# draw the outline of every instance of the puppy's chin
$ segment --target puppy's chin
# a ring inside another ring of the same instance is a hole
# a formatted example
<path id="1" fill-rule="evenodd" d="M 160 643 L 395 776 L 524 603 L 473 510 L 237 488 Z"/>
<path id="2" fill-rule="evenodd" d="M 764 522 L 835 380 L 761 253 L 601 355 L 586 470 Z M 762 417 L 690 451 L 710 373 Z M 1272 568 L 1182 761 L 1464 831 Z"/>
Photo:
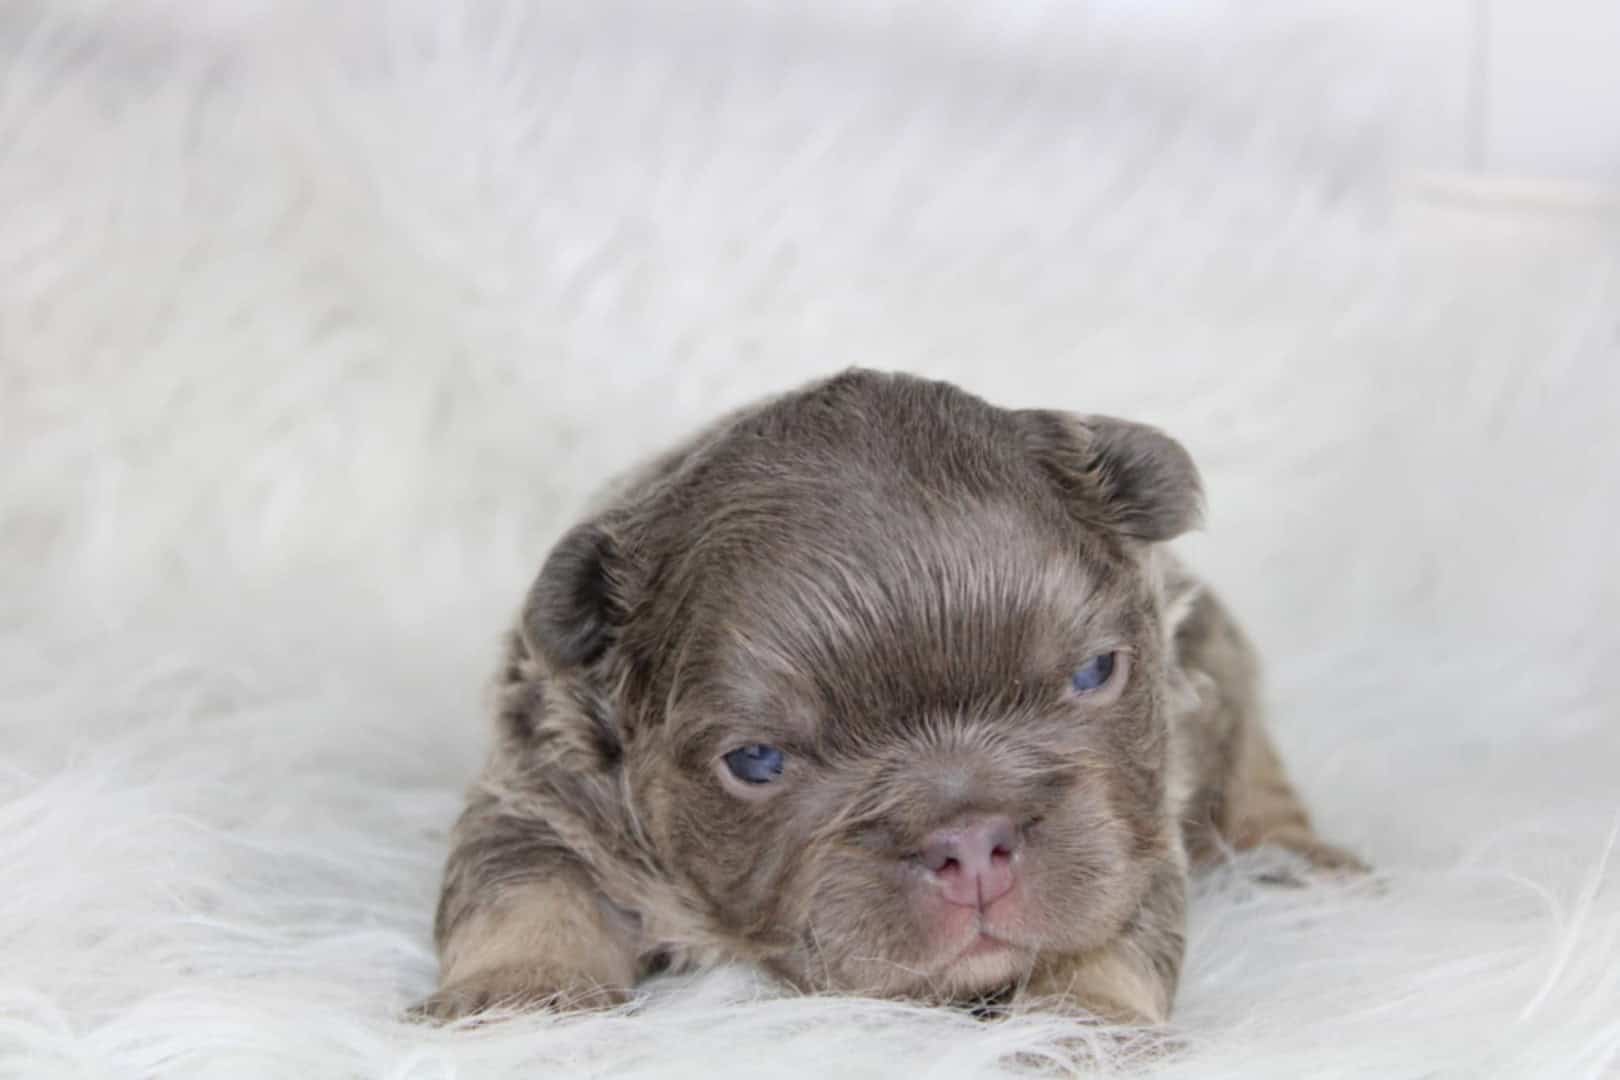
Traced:
<path id="1" fill-rule="evenodd" d="M 926 962 L 900 962 L 872 956 L 850 957 L 835 972 L 823 969 L 822 980 L 809 975 L 789 979 L 802 989 L 831 991 L 938 1004 L 969 1003 L 990 997 L 1024 982 L 1033 969 L 1036 955 L 1034 948 L 1016 944 L 973 926 L 947 940 L 941 940 Z"/>
<path id="2" fill-rule="evenodd" d="M 967 1001 L 993 994 L 1026 979 L 1033 967 L 1034 953 L 1030 950 L 987 935 L 979 935 L 973 939 L 941 968 L 928 982 L 927 988 L 908 996 L 927 996 L 949 1001 Z"/>

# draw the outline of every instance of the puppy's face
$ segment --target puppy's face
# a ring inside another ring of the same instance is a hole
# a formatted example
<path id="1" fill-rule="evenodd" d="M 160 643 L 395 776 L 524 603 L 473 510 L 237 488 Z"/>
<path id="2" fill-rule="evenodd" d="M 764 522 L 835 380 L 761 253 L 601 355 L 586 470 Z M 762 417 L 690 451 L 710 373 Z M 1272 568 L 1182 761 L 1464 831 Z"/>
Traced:
<path id="1" fill-rule="evenodd" d="M 1041 953 L 1075 953 L 1103 944 L 1123 927 L 1167 853 L 1163 639 L 1146 544 L 1184 528 L 1196 506 L 1196 479 L 1175 444 L 1138 426 L 996 410 L 946 386 L 860 373 L 778 402 L 723 429 L 653 484 L 634 512 L 576 534 L 555 553 L 530 605 L 535 638 L 568 644 L 605 689 L 634 815 L 664 867 L 707 904 L 706 918 L 739 947 L 801 985 L 938 999 L 968 998 L 1017 983 Z"/>

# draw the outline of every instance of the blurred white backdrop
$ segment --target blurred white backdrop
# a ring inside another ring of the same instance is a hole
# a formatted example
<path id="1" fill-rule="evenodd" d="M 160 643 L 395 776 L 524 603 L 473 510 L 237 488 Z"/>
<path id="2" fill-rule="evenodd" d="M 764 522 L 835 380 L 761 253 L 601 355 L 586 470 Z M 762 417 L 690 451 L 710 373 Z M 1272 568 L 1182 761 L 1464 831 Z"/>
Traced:
<path id="1" fill-rule="evenodd" d="M 1201 896 L 1177 1027 L 1189 1047 L 1154 1066 L 1165 1075 L 1599 1076 L 1620 1064 L 1619 724 L 1620 214 L 1609 192 L 1612 125 L 1570 123 L 1557 153 L 1482 137 L 1521 100 L 1479 52 L 1524 6 L 1315 3 L 627 3 L 171 3 L 0 0 L 0 867 L 0 1075 L 713 1075 L 979 1075 L 1015 1069 L 1015 1053 L 1060 1053 L 1061 1024 L 992 1024 L 861 1002 L 773 1000 L 741 976 L 659 991 L 635 1016 L 531 1020 L 472 1038 L 407 1027 L 396 1012 L 432 984 L 428 928 L 446 830 L 484 746 L 479 697 L 498 633 L 549 542 L 603 477 L 731 404 L 855 362 L 951 378 L 1000 402 L 1115 412 L 1163 424 L 1186 441 L 1207 472 L 1211 526 L 1185 546 L 1252 625 L 1269 659 L 1276 729 L 1327 829 L 1381 866 L 1384 889 L 1276 895 L 1222 877 Z M 1579 55 L 1550 45 L 1581 104 L 1532 77 L 1546 115 L 1591 116 Z"/>

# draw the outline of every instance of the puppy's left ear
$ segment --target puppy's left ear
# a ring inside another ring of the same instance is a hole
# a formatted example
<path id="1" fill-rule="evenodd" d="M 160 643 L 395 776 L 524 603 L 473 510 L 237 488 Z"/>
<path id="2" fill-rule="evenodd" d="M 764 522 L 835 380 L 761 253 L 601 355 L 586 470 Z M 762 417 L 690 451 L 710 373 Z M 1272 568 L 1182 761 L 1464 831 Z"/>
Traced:
<path id="1" fill-rule="evenodd" d="M 1024 429 L 1026 441 L 1043 468 L 1054 478 L 1075 516 L 1088 524 L 1107 527 L 1130 538 L 1153 542 L 1170 540 L 1201 524 L 1204 498 L 1199 473 L 1186 449 L 1178 442 L 1154 427 L 1104 416 L 1086 416 L 1048 410 L 1024 410 L 1015 414 Z"/>

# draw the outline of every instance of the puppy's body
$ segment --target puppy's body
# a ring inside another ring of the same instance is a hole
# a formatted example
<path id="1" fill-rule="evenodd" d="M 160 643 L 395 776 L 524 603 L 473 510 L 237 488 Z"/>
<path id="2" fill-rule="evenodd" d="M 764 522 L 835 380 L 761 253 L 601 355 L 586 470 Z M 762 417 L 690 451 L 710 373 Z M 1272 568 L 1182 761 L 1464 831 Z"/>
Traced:
<path id="1" fill-rule="evenodd" d="M 1175 442 L 1138 424 L 1038 410 L 1004 411 L 942 383 L 855 371 L 733 414 L 618 482 L 550 554 L 507 645 L 494 752 L 456 829 L 436 926 L 444 976 L 426 1012 L 454 1017 L 495 1003 L 581 1005 L 619 1001 L 643 974 L 734 961 L 757 962 L 798 987 L 965 1001 L 1019 991 L 1129 1022 L 1165 1019 L 1180 966 L 1187 868 L 1227 848 L 1275 842 L 1323 865 L 1354 863 L 1316 838 L 1260 723 L 1254 654 L 1220 603 L 1161 546 L 1196 522 L 1200 496 L 1194 466 Z"/>

